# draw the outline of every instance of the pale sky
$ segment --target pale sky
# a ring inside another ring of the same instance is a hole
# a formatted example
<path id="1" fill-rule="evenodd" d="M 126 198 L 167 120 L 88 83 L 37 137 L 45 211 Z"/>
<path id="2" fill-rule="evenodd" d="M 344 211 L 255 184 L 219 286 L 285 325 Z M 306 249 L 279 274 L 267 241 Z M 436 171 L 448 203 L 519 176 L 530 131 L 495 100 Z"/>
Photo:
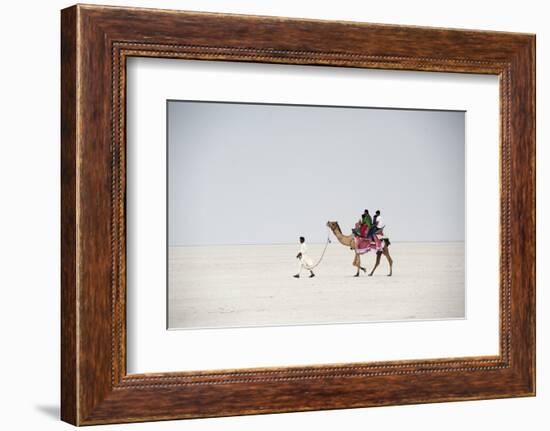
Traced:
<path id="1" fill-rule="evenodd" d="M 366 207 L 372 215 L 379 208 L 386 223 L 386 234 L 394 241 L 463 241 L 465 236 L 465 112 L 333 107 L 168 101 L 168 237 L 170 246 L 295 243 L 301 234 L 310 243 L 323 242 L 327 237 L 326 220 L 337 220 L 346 234 Z"/>

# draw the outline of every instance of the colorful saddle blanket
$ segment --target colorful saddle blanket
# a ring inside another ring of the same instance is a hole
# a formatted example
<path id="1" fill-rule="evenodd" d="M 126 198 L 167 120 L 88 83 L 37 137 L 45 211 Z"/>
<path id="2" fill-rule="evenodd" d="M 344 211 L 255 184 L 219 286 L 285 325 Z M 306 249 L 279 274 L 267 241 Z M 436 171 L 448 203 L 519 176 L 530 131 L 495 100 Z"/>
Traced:
<path id="1" fill-rule="evenodd" d="M 381 239 L 380 239 L 378 248 L 375 241 L 357 236 L 355 238 L 355 249 L 358 254 L 363 254 L 368 252 L 372 250 L 377 252 L 383 250 L 385 242 Z"/>

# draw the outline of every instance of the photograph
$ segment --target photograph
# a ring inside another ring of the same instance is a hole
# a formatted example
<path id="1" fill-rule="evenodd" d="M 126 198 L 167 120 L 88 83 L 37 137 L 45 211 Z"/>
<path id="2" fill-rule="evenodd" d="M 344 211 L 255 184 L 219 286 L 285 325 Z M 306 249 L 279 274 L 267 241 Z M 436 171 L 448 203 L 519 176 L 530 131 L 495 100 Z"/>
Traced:
<path id="1" fill-rule="evenodd" d="M 465 250 L 465 200 L 466 111 L 432 110 L 390 107 L 302 105 L 188 100 L 167 100 L 167 329 L 193 329 L 456 319 L 466 319 Z"/>

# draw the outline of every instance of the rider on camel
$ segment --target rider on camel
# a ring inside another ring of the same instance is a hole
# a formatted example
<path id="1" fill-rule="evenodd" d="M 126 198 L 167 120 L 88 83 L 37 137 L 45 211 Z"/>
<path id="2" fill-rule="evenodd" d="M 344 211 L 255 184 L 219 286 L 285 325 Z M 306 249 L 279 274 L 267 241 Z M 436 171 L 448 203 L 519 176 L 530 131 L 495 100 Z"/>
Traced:
<path id="1" fill-rule="evenodd" d="M 362 237 L 366 237 L 366 234 L 370 228 L 373 222 L 368 210 L 369 209 L 365 209 L 361 219 L 362 224 L 360 229 L 360 233 Z"/>
<path id="2" fill-rule="evenodd" d="M 377 249 L 379 249 L 381 245 L 381 241 L 378 237 L 378 234 L 382 234 L 385 226 L 379 210 L 377 210 L 374 217 L 372 224 L 367 233 L 367 238 L 374 240 Z"/>
<path id="3" fill-rule="evenodd" d="M 366 235 L 372 224 L 372 219 L 367 208 L 366 210 L 365 208 L 364 212 L 358 222 L 356 223 L 355 228 L 352 229 L 354 236 L 358 236 L 366 238 Z"/>

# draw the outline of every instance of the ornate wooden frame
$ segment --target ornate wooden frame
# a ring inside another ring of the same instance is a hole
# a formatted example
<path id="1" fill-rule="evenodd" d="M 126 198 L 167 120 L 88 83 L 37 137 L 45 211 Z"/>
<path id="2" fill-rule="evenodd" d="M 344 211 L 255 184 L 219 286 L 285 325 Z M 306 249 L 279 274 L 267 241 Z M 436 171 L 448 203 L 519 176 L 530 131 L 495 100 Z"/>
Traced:
<path id="1" fill-rule="evenodd" d="M 535 395 L 535 35 L 413 27 L 127 8 L 77 5 L 62 11 L 61 43 L 62 51 L 62 150 L 62 232 L 61 419 L 76 425 L 328 409 L 524 396 Z M 128 56 L 136 56 L 351 67 L 493 74 L 500 76 L 501 171 L 500 352 L 498 356 L 278 368 L 127 375 L 125 341 L 125 67 Z M 511 223 L 512 215 L 522 214 L 522 223 Z"/>

